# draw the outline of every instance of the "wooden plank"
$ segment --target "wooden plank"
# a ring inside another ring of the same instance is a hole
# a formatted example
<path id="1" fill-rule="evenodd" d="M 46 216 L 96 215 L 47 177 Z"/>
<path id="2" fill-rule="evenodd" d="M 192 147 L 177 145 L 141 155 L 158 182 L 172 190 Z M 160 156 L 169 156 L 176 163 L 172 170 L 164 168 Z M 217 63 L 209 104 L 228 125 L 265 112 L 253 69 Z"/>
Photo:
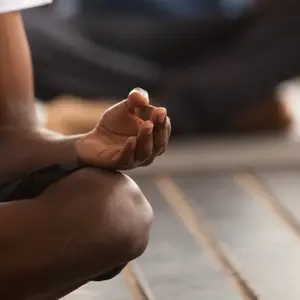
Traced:
<path id="1" fill-rule="evenodd" d="M 300 220 L 300 169 L 284 169 L 271 172 L 259 172 L 259 176 L 264 182 L 272 195 L 279 199 L 288 210 L 291 215 L 299 222 Z"/>
<path id="2" fill-rule="evenodd" d="M 139 266 L 136 262 L 133 262 L 127 266 L 124 272 L 124 277 L 128 287 L 133 297 L 133 300 L 154 300 L 156 299 L 150 287 L 148 282 Z"/>
<path id="3" fill-rule="evenodd" d="M 282 222 L 276 222 L 276 219 L 265 206 L 255 200 L 236 184 L 231 174 L 225 174 L 217 176 L 204 176 L 194 174 L 188 177 L 178 177 L 174 180 L 185 192 L 192 206 L 199 217 L 203 214 L 209 221 L 219 239 L 223 241 L 234 254 L 240 263 L 243 271 L 246 277 L 255 288 L 260 295 L 261 299 L 280 300 L 284 299 L 293 300 L 298 300 L 300 293 L 300 287 L 298 283 L 298 278 L 300 278 L 300 245 L 298 240 L 295 235 L 284 226 Z"/>
<path id="4" fill-rule="evenodd" d="M 289 208 L 284 203 L 280 197 L 278 197 L 268 185 L 268 183 L 262 179 L 259 175 L 253 172 L 249 171 L 245 171 L 243 172 L 239 172 L 236 176 L 238 183 L 242 185 L 245 190 L 256 199 L 263 203 L 272 211 L 274 215 L 286 225 L 288 229 L 292 230 L 296 236 L 300 239 L 300 223 Z M 279 188 L 278 192 L 281 190 Z M 298 209 L 300 208 L 298 205 Z"/>
<path id="5" fill-rule="evenodd" d="M 62 299 L 65 300 L 132 300 L 131 294 L 126 286 L 122 273 L 115 278 L 109 281 L 103 282 L 94 282 L 87 285 L 83 287 L 77 291 Z"/>
<path id="6" fill-rule="evenodd" d="M 207 222 L 202 215 L 201 220 L 195 213 L 182 190 L 173 182 L 171 178 L 165 177 L 157 180 L 157 186 L 167 201 L 184 223 L 186 227 L 200 245 L 212 254 L 216 261 L 223 269 L 224 273 L 228 275 L 229 279 L 231 279 L 242 299 L 249 300 L 257 300 L 258 298 L 255 292 L 248 282 L 245 279 L 241 273 L 238 266 L 221 244 L 214 236 L 208 228 Z"/>
<path id="7" fill-rule="evenodd" d="M 165 299 L 180 300 L 184 299 L 195 300 L 203 299 L 208 300 L 216 300 L 225 299 L 236 300 L 240 298 L 236 292 L 220 271 L 211 262 L 188 233 L 185 228 L 164 200 L 156 188 L 153 182 L 146 180 L 144 181 L 139 181 L 141 188 L 153 206 L 155 214 L 155 220 L 151 239 L 148 250 L 144 256 L 140 258 L 138 262 L 144 273 L 157 299 Z"/>

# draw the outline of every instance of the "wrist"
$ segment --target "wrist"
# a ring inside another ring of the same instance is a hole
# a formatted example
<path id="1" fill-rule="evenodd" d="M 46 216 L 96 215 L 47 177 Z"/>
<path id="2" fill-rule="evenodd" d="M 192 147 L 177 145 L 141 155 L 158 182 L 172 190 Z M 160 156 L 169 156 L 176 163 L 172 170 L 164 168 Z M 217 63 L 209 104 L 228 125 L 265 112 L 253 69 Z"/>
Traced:
<path id="1" fill-rule="evenodd" d="M 56 164 L 78 164 L 79 162 L 76 150 L 76 144 L 80 136 L 65 136 L 42 129 L 33 131 L 23 130 L 8 130 L 0 132 L 0 181 L 5 181 L 17 179 L 29 172 L 50 166 Z"/>
<path id="2" fill-rule="evenodd" d="M 79 161 L 76 149 L 76 144 L 83 135 L 63 135 L 59 133 L 42 128 L 43 129 L 39 129 L 37 134 L 39 137 L 39 139 L 49 147 L 48 155 L 48 159 L 55 163 L 70 164 L 75 164 L 79 163 Z M 49 154 L 51 150 L 51 155 Z"/>

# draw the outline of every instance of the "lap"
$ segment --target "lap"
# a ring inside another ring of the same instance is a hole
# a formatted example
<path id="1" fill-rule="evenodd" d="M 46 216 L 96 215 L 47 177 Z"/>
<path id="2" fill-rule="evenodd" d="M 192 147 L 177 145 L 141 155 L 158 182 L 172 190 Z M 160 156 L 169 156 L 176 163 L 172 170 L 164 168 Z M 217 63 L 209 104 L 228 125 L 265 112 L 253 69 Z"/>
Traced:
<path id="1" fill-rule="evenodd" d="M 53 187 L 57 193 L 57 188 L 65 196 L 69 193 L 87 193 L 84 189 L 88 189 L 90 192 L 91 185 L 101 185 L 106 186 L 108 183 L 106 179 L 112 179 L 116 176 L 119 176 L 118 173 L 109 173 L 108 177 L 102 176 L 104 171 L 100 171 L 92 168 L 87 168 L 77 165 L 54 165 L 31 173 L 19 180 L 2 184 L 0 187 L 0 203 L 23 200 L 28 200 L 37 198 L 48 190 L 51 194 L 51 190 Z M 125 266 L 123 265 L 109 271 L 94 280 L 96 281 L 101 281 L 111 279 L 120 273 Z M 103 191 L 104 195 L 102 196 L 108 195 L 107 191 Z M 106 182 L 102 182 L 104 178 Z"/>

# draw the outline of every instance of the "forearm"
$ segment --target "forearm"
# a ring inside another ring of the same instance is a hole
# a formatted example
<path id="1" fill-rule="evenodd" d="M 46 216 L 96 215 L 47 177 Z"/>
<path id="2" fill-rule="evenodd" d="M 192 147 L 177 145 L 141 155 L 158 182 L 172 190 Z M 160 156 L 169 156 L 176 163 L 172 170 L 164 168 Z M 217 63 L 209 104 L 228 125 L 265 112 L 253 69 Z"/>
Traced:
<path id="1" fill-rule="evenodd" d="M 0 39 L 0 128 L 11 128 L 16 127 L 31 128 L 36 125 L 36 114 L 34 104 L 33 82 L 32 67 L 30 53 L 22 19 L 19 13 L 0 14 L 0 26 L 1 30 Z"/>
<path id="2" fill-rule="evenodd" d="M 34 100 L 32 66 L 29 48 L 21 16 L 19 13 L 10 13 L 8 14 L 0 14 L 0 26 L 1 30 L 0 39 L 0 182 L 17 179 L 25 173 L 54 164 L 63 163 L 76 163 L 77 159 L 75 151 L 75 144 L 78 137 L 65 137 L 54 133 L 50 134 L 38 129 L 36 110 Z"/>

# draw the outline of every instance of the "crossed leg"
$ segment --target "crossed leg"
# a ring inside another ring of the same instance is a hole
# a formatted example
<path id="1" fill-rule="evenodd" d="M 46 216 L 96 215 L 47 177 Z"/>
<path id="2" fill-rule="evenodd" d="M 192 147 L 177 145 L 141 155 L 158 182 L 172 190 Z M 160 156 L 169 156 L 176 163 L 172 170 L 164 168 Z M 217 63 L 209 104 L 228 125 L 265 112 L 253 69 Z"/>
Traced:
<path id="1" fill-rule="evenodd" d="M 90 168 L 86 168 L 77 171 L 50 186 L 39 196 L 31 200 L 10 202 L 0 205 L 0 250 L 1 254 L 0 263 L 0 292 L 1 298 L 6 299 L 54 300 L 71 292 L 88 282 L 102 276 L 114 270 L 119 270 L 130 261 L 140 256 L 147 246 L 153 217 L 153 213 L 151 207 L 135 183 L 125 175 Z"/>

